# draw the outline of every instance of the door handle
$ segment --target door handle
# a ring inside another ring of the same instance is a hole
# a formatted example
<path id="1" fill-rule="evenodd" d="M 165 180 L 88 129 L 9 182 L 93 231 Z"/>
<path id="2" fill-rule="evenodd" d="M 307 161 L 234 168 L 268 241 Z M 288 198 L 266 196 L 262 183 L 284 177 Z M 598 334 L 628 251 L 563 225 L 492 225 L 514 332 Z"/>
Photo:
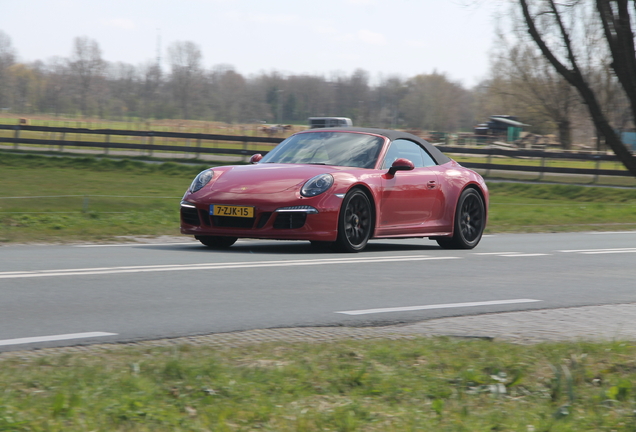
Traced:
<path id="1" fill-rule="evenodd" d="M 428 180 L 427 187 L 430 189 L 434 189 L 436 186 L 436 182 L 433 180 L 429 181 Z"/>

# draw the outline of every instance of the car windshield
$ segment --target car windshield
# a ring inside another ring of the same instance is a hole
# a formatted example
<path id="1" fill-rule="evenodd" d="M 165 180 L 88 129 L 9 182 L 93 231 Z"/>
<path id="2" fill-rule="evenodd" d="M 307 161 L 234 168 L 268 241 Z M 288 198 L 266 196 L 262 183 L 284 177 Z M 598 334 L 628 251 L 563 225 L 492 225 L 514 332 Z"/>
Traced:
<path id="1" fill-rule="evenodd" d="M 381 137 L 366 134 L 345 132 L 309 132 L 295 135 L 284 141 L 267 154 L 260 163 L 315 164 L 367 168 L 374 168 L 384 141 Z"/>

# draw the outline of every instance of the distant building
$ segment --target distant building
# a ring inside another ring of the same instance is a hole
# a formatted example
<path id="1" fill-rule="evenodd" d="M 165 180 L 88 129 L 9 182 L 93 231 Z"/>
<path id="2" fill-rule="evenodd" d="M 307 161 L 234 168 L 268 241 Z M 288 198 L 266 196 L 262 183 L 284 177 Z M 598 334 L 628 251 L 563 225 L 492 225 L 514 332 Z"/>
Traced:
<path id="1" fill-rule="evenodd" d="M 620 131 L 621 140 L 627 147 L 632 149 L 632 151 L 636 151 L 636 131 L 634 130 L 630 130 L 628 131 Z"/>
<path id="2" fill-rule="evenodd" d="M 482 136 L 505 137 L 508 142 L 512 142 L 518 140 L 524 127 L 528 127 L 530 125 L 519 122 L 515 116 L 507 115 L 492 115 L 488 123 L 479 124 L 474 130 L 475 135 Z"/>

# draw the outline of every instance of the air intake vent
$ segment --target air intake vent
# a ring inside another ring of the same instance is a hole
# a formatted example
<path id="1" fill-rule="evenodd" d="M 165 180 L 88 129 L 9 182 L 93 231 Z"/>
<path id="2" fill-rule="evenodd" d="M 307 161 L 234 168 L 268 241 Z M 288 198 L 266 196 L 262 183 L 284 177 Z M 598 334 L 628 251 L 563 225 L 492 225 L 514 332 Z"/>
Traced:
<path id="1" fill-rule="evenodd" d="M 197 226 L 201 225 L 200 224 L 200 219 L 197 210 L 198 209 L 185 207 L 181 207 L 180 211 L 181 213 L 181 217 L 182 221 L 186 224 Z"/>
<path id="2" fill-rule="evenodd" d="M 303 227 L 306 221 L 307 213 L 303 212 L 284 212 L 282 213 L 277 213 L 275 222 L 274 223 L 274 229 L 297 229 Z"/>
<path id="3" fill-rule="evenodd" d="M 262 212 L 260 216 L 258 221 L 257 228 L 263 228 L 269 219 L 272 213 L 270 212 Z"/>

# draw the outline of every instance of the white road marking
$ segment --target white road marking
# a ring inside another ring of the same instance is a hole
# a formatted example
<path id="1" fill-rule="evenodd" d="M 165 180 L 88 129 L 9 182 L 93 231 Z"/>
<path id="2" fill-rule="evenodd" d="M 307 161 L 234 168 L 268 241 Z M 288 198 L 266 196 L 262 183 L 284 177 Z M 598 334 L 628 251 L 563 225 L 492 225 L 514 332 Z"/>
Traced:
<path id="1" fill-rule="evenodd" d="M 594 249 L 572 250 L 561 250 L 558 252 L 567 253 L 591 254 L 602 254 L 625 253 L 636 253 L 636 248 L 611 248 L 609 249 Z"/>
<path id="2" fill-rule="evenodd" d="M 174 243 L 133 243 L 111 244 L 100 244 L 78 245 L 74 245 L 74 247 L 83 248 L 89 248 L 110 247 L 130 247 L 135 246 L 133 247 L 144 246 L 163 246 L 186 245 L 199 245 L 199 242 L 191 241 L 192 242 Z"/>
<path id="3" fill-rule="evenodd" d="M 492 255 L 498 255 L 517 254 L 520 252 L 489 252 L 487 253 L 473 253 L 473 255 L 481 255 L 485 256 Z"/>
<path id="4" fill-rule="evenodd" d="M 544 256 L 548 256 L 552 254 L 540 253 L 515 253 L 513 254 L 503 254 L 500 256 L 509 257 L 527 257 Z"/>
<path id="5" fill-rule="evenodd" d="M 222 263 L 214 263 L 171 265 L 130 266 L 74 269 L 66 269 L 23 271 L 0 272 L 0 279 L 32 278 L 39 277 L 72 276 L 153 272 L 232 269 L 243 268 L 282 267 L 340 264 L 356 264 L 390 262 L 399 262 L 461 259 L 461 257 L 432 257 L 424 255 L 416 256 L 410 255 L 408 256 L 370 257 L 356 258 L 344 258 L 301 260 L 268 261 Z"/>
<path id="6" fill-rule="evenodd" d="M 461 303 L 441 304 L 417 306 L 383 308 L 360 310 L 340 311 L 334 313 L 353 315 L 359 315 L 380 313 L 397 312 L 412 311 L 438 309 L 472 307 L 483 306 L 526 303 L 535 302 L 539 302 L 543 300 L 529 299 L 512 299 L 510 300 L 504 300 L 475 302 Z"/>
<path id="7" fill-rule="evenodd" d="M 593 235 L 597 235 L 616 234 L 636 234 L 636 231 L 607 231 L 603 232 L 591 232 L 587 234 Z"/>
<path id="8" fill-rule="evenodd" d="M 88 332 L 84 333 L 80 333 L 56 335 L 36 337 L 31 337 L 10 339 L 0 340 L 0 346 L 4 346 L 24 344 L 43 342 L 67 340 L 111 336 L 117 335 L 116 333 L 98 332 Z"/>
<path id="9" fill-rule="evenodd" d="M 540 253 L 531 253 L 511 252 L 492 252 L 488 253 L 473 253 L 473 255 L 492 256 L 492 255 L 496 256 L 511 257 L 524 257 L 545 256 L 550 255 L 552 254 Z"/>

